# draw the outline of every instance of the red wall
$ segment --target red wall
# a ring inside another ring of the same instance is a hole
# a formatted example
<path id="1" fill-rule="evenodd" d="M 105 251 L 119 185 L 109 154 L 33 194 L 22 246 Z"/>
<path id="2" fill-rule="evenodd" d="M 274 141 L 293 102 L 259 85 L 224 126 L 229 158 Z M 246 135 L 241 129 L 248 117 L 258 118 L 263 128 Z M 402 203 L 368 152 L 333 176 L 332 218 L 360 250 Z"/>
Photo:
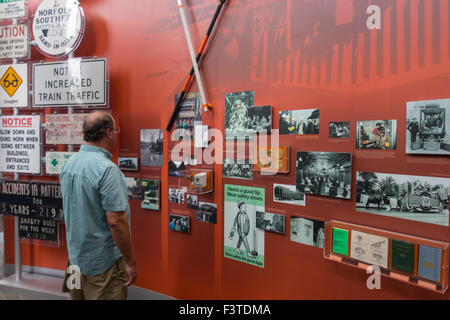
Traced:
<path id="1" fill-rule="evenodd" d="M 253 181 L 222 179 L 221 166 L 215 165 L 215 193 L 203 199 L 218 204 L 217 225 L 195 222 L 193 211 L 167 202 L 167 187 L 178 182 L 168 177 L 167 150 L 174 145 L 168 142 L 169 135 L 165 132 L 165 166 L 160 169 L 143 169 L 131 176 L 152 177 L 161 175 L 162 207 L 159 213 L 142 210 L 138 202 L 131 200 L 133 241 L 136 251 L 139 276 L 136 285 L 182 299 L 449 299 L 449 293 L 441 295 L 390 279 L 382 278 L 382 290 L 368 290 L 366 286 L 368 274 L 324 259 L 322 250 L 290 241 L 289 218 L 285 235 L 265 233 L 265 268 L 259 268 L 223 257 L 223 183 L 259 186 L 271 190 L 273 182 L 295 184 L 295 150 L 353 152 L 353 193 L 350 201 L 312 196 L 307 197 L 307 207 L 286 207 L 273 203 L 270 192 L 266 192 L 266 209 L 284 210 L 287 217 L 294 215 L 326 221 L 333 219 L 449 242 L 450 235 L 447 227 L 355 212 L 355 171 L 365 171 L 450 177 L 449 157 L 433 157 L 426 163 L 418 163 L 422 157 L 405 156 L 406 101 L 449 98 L 450 43 L 449 20 L 450 6 L 448 0 L 263 0 L 229 0 L 212 39 L 201 67 L 210 102 L 215 106 L 202 120 L 211 127 L 224 129 L 224 95 L 229 92 L 255 90 L 255 105 L 273 105 L 273 127 L 278 128 L 277 111 L 309 107 L 320 108 L 320 135 L 314 138 L 281 136 L 280 143 L 291 145 L 291 174 L 286 177 L 257 178 Z M 155 0 L 82 0 L 87 22 L 87 30 L 83 41 L 75 56 L 108 56 L 110 65 L 111 93 L 111 108 L 120 121 L 120 149 L 116 155 L 139 155 L 140 129 L 165 128 L 174 104 L 174 95 L 180 91 L 191 65 L 176 2 Z M 398 150 L 385 152 L 382 159 L 355 150 L 355 121 L 374 119 L 398 119 Z M 66 247 L 54 248 L 22 244 L 22 264 L 63 270 L 67 258 Z M 191 32 L 198 48 L 217 4 L 215 0 L 191 0 L 188 7 Z M 191 216 L 192 231 L 189 235 L 168 231 L 168 210 L 176 209 Z M 351 139 L 336 143 L 328 138 L 328 121 L 351 121 Z M 382 29 L 369 31 L 366 26 L 368 4 L 378 4 L 382 10 Z M 14 264 L 13 223 L 6 219 L 6 262 Z M 30 16 L 40 1 L 30 0 Z M 32 58 L 42 59 L 36 51 Z"/>

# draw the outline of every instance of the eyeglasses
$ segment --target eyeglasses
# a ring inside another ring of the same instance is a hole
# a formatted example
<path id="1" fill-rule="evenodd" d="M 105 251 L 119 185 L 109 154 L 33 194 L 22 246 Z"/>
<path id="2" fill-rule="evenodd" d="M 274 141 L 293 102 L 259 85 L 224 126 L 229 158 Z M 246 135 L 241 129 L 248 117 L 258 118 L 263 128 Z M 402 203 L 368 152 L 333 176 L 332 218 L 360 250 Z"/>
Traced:
<path id="1" fill-rule="evenodd" d="M 120 128 L 108 128 L 111 129 L 112 131 L 116 131 L 114 132 L 118 133 L 120 132 Z"/>

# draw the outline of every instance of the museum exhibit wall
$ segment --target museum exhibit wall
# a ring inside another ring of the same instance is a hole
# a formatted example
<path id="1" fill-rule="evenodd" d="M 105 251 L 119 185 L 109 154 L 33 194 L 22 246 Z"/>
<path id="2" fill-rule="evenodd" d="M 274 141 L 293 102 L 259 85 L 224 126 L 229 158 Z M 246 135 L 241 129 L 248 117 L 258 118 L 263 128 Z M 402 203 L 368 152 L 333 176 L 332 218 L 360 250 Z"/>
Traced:
<path id="1" fill-rule="evenodd" d="M 137 172 L 123 171 L 127 177 L 156 178 L 161 180 L 161 203 L 159 211 L 143 210 L 139 200 L 130 200 L 132 233 L 139 275 L 135 285 L 181 299 L 449 299 L 449 293 L 441 294 L 383 277 L 380 290 L 369 290 L 366 285 L 368 273 L 323 258 L 323 249 L 290 241 L 290 216 L 322 221 L 337 220 L 450 243 L 448 220 L 446 226 L 356 211 L 356 171 L 450 178 L 449 155 L 406 155 L 406 102 L 450 98 L 450 6 L 448 0 L 383 0 L 375 1 L 353 0 L 283 0 L 245 1 L 229 0 L 226 5 L 207 48 L 201 67 L 204 83 L 212 109 L 202 114 L 203 124 L 225 131 L 225 94 L 233 92 L 254 91 L 254 106 L 272 105 L 272 128 L 279 129 L 279 111 L 320 109 L 319 135 L 280 135 L 280 145 L 290 145 L 290 173 L 271 176 L 254 175 L 253 180 L 223 178 L 220 163 L 204 167 L 214 170 L 214 193 L 199 196 L 200 201 L 217 204 L 217 224 L 196 221 L 192 210 L 183 205 L 168 202 L 168 189 L 184 183 L 182 179 L 168 176 L 169 151 L 175 146 L 168 132 L 164 130 L 164 163 L 162 168 L 141 167 Z M 140 129 L 161 129 L 165 129 L 174 106 L 174 95 L 180 92 L 191 66 L 191 62 L 176 2 L 152 0 L 82 0 L 86 20 L 86 34 L 74 57 L 108 57 L 110 70 L 110 106 L 120 125 L 119 145 L 115 157 L 140 157 Z M 230 230 L 224 230 L 224 184 L 265 188 L 265 210 L 286 216 L 286 234 L 265 232 L 264 238 L 264 266 L 260 267 L 224 257 L 224 242 Z M 352 153 L 351 199 L 307 195 L 305 207 L 273 202 L 273 183 L 296 185 L 296 151 L 318 151 Z M 395 150 L 356 150 L 356 121 L 397 119 L 397 144 Z M 22 243 L 22 265 L 64 270 L 67 260 L 65 239 L 60 247 Z M 186 7 L 195 49 L 199 47 L 217 5 L 215 0 L 191 0 Z M 14 264 L 14 226 L 12 218 L 5 218 L 5 258 L 7 264 Z M 189 235 L 168 230 L 169 213 L 190 216 L 191 228 Z M 329 139 L 328 126 L 330 121 L 350 121 L 350 138 Z M 367 10 L 371 4 L 380 7 L 381 29 L 369 29 L 373 12 Z M 29 0 L 30 16 L 40 1 Z M 42 60 L 33 48 L 32 59 Z M 31 176 L 21 175 L 22 180 L 31 180 Z M 220 156 L 222 149 L 216 149 L 215 154 Z M 54 177 L 41 178 L 56 182 Z M 198 91 L 194 83 L 190 91 Z"/>

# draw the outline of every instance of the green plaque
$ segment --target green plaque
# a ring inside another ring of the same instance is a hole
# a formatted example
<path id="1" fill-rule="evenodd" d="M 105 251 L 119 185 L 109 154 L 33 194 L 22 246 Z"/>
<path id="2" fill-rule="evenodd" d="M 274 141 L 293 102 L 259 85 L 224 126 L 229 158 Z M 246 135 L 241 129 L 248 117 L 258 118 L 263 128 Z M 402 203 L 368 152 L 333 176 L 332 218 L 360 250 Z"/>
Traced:
<path id="1" fill-rule="evenodd" d="M 406 273 L 412 274 L 414 270 L 414 244 L 412 243 L 392 239 L 392 246 L 391 265 L 392 269 Z"/>
<path id="2" fill-rule="evenodd" d="M 337 228 L 333 228 L 332 231 L 332 252 L 342 255 L 348 256 L 348 230 L 339 229 Z"/>

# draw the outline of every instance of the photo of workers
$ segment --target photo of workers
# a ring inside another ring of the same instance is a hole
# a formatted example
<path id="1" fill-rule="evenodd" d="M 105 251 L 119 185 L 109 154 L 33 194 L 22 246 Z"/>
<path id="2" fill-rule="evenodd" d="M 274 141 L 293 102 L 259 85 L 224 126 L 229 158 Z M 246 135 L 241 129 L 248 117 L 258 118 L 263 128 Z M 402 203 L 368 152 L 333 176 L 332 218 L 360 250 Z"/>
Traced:
<path id="1" fill-rule="evenodd" d="M 251 135 L 255 133 L 262 133 L 262 134 L 271 132 L 272 124 L 272 106 L 257 106 L 252 108 L 248 108 L 248 116 L 246 128 L 247 132 Z"/>
<path id="2" fill-rule="evenodd" d="M 252 140 L 252 135 L 249 135 L 248 130 L 248 126 L 249 114 L 248 109 L 254 107 L 254 91 L 245 91 L 241 92 L 227 93 L 225 96 L 225 134 L 226 140 Z"/>
<path id="3" fill-rule="evenodd" d="M 329 138 L 349 138 L 350 136 L 350 122 L 329 122 Z"/>
<path id="4" fill-rule="evenodd" d="M 191 217 L 178 215 L 170 214 L 169 217 L 169 230 L 184 233 L 190 233 L 190 218 Z"/>
<path id="5" fill-rule="evenodd" d="M 358 121 L 356 127 L 356 149 L 379 149 L 381 150 L 396 149 L 397 139 L 397 120 L 375 120 L 371 121 Z"/>
<path id="6" fill-rule="evenodd" d="M 450 180 L 446 178 L 394 174 L 367 172 L 357 172 L 356 207 L 357 211 L 398 218 L 423 222 L 445 226 L 449 226 L 449 196 Z"/>
<path id="7" fill-rule="evenodd" d="M 348 199 L 351 199 L 351 173 L 352 153 L 322 152 L 306 152 L 298 151 L 296 165 L 297 170 L 296 183 L 297 191 L 309 194 Z"/>
<path id="8" fill-rule="evenodd" d="M 181 189 L 168 188 L 168 198 L 169 202 L 174 203 L 180 204 L 184 204 L 185 202 L 185 198 L 184 200 L 185 195 L 185 191 Z"/>
<path id="9" fill-rule="evenodd" d="M 407 102 L 406 143 L 406 153 L 413 154 L 425 154 L 450 155 L 450 137 L 449 133 L 450 127 L 450 99 L 439 99 L 437 100 L 432 100 L 411 102 Z"/>
<path id="10" fill-rule="evenodd" d="M 256 227 L 263 230 L 267 231 L 281 234 L 285 234 L 285 217 L 284 215 L 257 211 L 256 214 Z"/>
<path id="11" fill-rule="evenodd" d="M 319 109 L 309 109 L 305 110 L 299 110 L 279 111 L 279 135 L 292 135 L 315 134 L 319 134 Z"/>
<path id="12" fill-rule="evenodd" d="M 253 179 L 253 175 L 252 166 L 250 160 L 238 159 L 233 159 L 225 158 L 223 162 L 223 178 L 233 178 L 251 180 Z"/>
<path id="13" fill-rule="evenodd" d="M 323 248 L 325 236 L 324 233 L 324 222 L 322 221 L 312 220 L 294 216 L 291 216 L 291 233 L 290 237 L 291 241 L 297 242 L 303 244 L 320 248 Z"/>

